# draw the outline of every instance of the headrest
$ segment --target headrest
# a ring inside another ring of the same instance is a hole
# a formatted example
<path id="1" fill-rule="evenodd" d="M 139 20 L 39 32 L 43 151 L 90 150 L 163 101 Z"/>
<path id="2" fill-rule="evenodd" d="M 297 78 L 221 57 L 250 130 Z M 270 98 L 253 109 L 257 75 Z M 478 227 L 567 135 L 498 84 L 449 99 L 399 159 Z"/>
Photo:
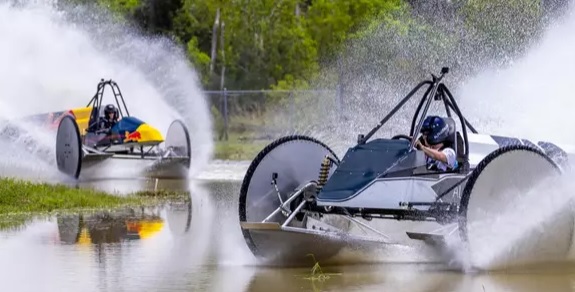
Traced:
<path id="1" fill-rule="evenodd" d="M 449 127 L 449 134 L 450 136 L 455 135 L 456 131 L 456 124 L 454 119 L 450 117 L 442 117 Z"/>
<path id="2" fill-rule="evenodd" d="M 442 117 L 448 126 L 449 128 L 449 134 L 447 140 L 450 143 L 455 143 L 456 125 L 455 121 L 453 118 L 447 117 Z"/>

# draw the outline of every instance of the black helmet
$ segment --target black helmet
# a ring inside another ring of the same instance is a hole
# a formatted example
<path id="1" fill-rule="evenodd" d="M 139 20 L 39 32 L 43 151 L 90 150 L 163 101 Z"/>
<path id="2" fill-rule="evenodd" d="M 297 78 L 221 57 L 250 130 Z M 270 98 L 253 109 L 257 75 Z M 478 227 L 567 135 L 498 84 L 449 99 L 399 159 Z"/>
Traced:
<path id="1" fill-rule="evenodd" d="M 118 118 L 118 112 L 116 108 L 113 104 L 107 104 L 104 111 L 106 119 L 108 117 L 110 113 L 114 113 L 114 119 Z"/>
<path id="2" fill-rule="evenodd" d="M 431 145 L 435 145 L 444 142 L 449 136 L 449 126 L 444 119 L 438 116 L 428 116 L 424 121 L 421 129 L 421 133 L 425 135 L 427 142 Z"/>

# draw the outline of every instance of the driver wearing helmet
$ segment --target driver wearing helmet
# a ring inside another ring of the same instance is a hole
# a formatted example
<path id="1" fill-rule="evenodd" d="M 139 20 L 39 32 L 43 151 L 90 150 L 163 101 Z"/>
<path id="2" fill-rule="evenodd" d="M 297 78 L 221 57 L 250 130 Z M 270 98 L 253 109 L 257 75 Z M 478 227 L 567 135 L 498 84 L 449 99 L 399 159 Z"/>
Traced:
<path id="1" fill-rule="evenodd" d="M 456 158 L 456 154 L 454 149 L 445 144 L 449 134 L 449 126 L 444 119 L 438 116 L 428 116 L 424 121 L 421 130 L 422 136 L 416 142 L 417 149 L 421 150 L 427 155 L 427 168 L 430 170 L 439 170 L 444 171 L 456 169 L 458 165 Z"/>
<path id="2" fill-rule="evenodd" d="M 111 129 L 115 124 L 118 120 L 118 112 L 116 108 L 113 104 L 107 104 L 104 110 L 104 116 L 99 118 L 98 129 L 98 133 L 104 133 L 108 132 L 109 133 Z"/>

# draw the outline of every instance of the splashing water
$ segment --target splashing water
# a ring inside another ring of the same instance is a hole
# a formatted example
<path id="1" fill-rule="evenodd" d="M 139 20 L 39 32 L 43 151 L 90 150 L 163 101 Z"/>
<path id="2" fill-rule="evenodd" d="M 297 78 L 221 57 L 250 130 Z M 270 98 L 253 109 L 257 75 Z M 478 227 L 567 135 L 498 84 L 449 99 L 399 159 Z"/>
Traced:
<path id="1" fill-rule="evenodd" d="M 502 67 L 513 63 L 513 59 L 522 54 L 539 39 L 546 25 L 557 15 L 564 15 L 565 5 L 562 0 L 532 5 L 506 1 L 492 0 L 482 4 L 470 2 L 455 3 L 448 1 L 414 2 L 405 13 L 389 16 L 396 19 L 400 27 L 410 27 L 404 31 L 393 24 L 378 22 L 344 45 L 336 61 L 327 63 L 318 80 L 314 80 L 313 88 L 332 89 L 331 93 L 296 94 L 295 110 L 289 107 L 272 113 L 283 124 L 287 116 L 299 115 L 295 120 L 301 122 L 295 132 L 312 135 L 340 150 L 336 151 L 341 155 L 350 144 L 355 142 L 358 134 L 365 134 L 374 126 L 423 78 L 429 79 L 431 74 L 438 74 L 442 65 L 452 68 L 445 80 L 456 97 L 463 96 L 454 90 L 462 81 L 488 68 Z M 376 133 L 376 137 L 387 137 L 399 134 L 407 134 L 419 98 L 424 90 L 422 90 Z M 474 97 L 484 93 L 486 87 L 476 87 Z M 482 119 L 482 123 L 493 124 L 492 120 Z"/>
<path id="2" fill-rule="evenodd" d="M 54 3 L 26 3 L 15 6 L 5 2 L 0 4 L 0 37 L 4 45 L 0 47 L 0 79 L 3 83 L 0 98 L 0 117 L 8 119 L 84 106 L 96 92 L 96 86 L 100 79 L 112 79 L 118 83 L 131 114 L 155 126 L 165 135 L 169 125 L 175 119 L 183 119 L 189 129 L 192 149 L 192 175 L 201 169 L 209 160 L 212 154 L 211 123 L 207 104 L 200 89 L 195 71 L 190 66 L 183 52 L 168 39 L 143 37 L 125 24 L 114 20 L 108 13 L 86 6 L 69 7 Z M 25 131 L 33 139 L 35 149 L 20 149 L 16 151 L 20 165 L 31 164 L 54 153 L 55 135 L 25 124 L 11 125 Z M 113 103 L 113 95 L 107 90 L 102 103 Z M 48 160 L 42 169 L 55 169 L 53 163 Z M 7 152 L 2 149 L 3 156 L 15 156 L 14 152 Z M 1 164 L 13 165 L 13 158 Z M 0 143 L 3 148 L 8 146 Z"/>
<path id="3" fill-rule="evenodd" d="M 571 84 L 575 74 L 575 53 L 575 36 L 572 32 L 575 27 L 575 11 L 573 5 L 563 18 L 556 22 L 546 33 L 541 41 L 528 52 L 526 56 L 516 61 L 513 65 L 503 69 L 497 68 L 486 70 L 462 85 L 458 93 L 460 105 L 472 122 L 478 124 L 479 131 L 537 139 L 547 139 L 555 142 L 575 144 L 575 136 L 568 134 L 575 124 L 571 117 L 571 110 L 575 105 Z"/>
<path id="4" fill-rule="evenodd" d="M 489 68 L 463 83 L 456 94 L 462 111 L 480 132 L 526 138 L 536 141 L 551 141 L 570 150 L 569 145 L 575 145 L 575 139 L 568 132 L 575 124 L 570 118 L 570 110 L 574 106 L 570 84 L 574 74 L 571 68 L 575 67 L 575 38 L 571 32 L 575 27 L 575 7 L 571 4 L 570 9 L 546 31 L 542 39 L 527 52 L 524 57 L 514 61 L 512 65 L 502 68 Z M 572 180 L 575 174 L 568 170 L 560 179 L 545 183 L 520 195 L 520 200 L 508 205 L 504 212 L 491 220 L 490 227 L 483 231 L 491 235 L 472 258 L 467 258 L 465 264 L 484 269 L 495 269 L 524 262 L 555 260 L 551 254 L 566 248 L 572 249 L 572 239 L 566 243 L 565 238 L 573 235 L 573 210 L 572 205 L 574 196 Z M 562 260 L 571 261 L 573 256 L 571 250 Z M 461 250 L 457 256 L 462 260 L 466 257 Z"/>
<path id="5" fill-rule="evenodd" d="M 515 197 L 494 204 L 493 209 L 501 209 L 495 214 L 486 215 L 484 219 L 473 222 L 473 246 L 470 251 L 467 246 L 463 245 L 457 234 L 447 239 L 449 263 L 465 271 L 486 270 L 495 270 L 520 267 L 546 263 L 568 262 L 573 261 L 574 210 L 573 204 L 575 196 L 571 190 L 574 184 L 570 180 L 572 173 L 565 176 L 543 181 L 535 187 L 522 194 L 515 194 Z"/>
<path id="6" fill-rule="evenodd" d="M 568 132 L 575 124 L 570 118 L 570 112 L 574 104 L 570 86 L 575 66 L 575 36 L 571 33 L 575 27 L 574 9 L 572 4 L 562 18 L 551 25 L 540 40 L 527 50 L 523 57 L 504 63 L 495 62 L 487 69 L 479 65 L 473 70 L 466 68 L 467 72 L 479 70 L 480 73 L 460 83 L 449 81 L 461 79 L 456 75 L 463 70 L 452 70 L 445 81 L 455 96 L 463 113 L 480 132 L 527 138 L 537 141 L 553 141 L 561 145 L 566 144 L 575 145 L 575 139 Z M 571 234 L 573 222 L 571 217 L 573 196 L 572 186 L 569 182 L 573 176 L 573 172 L 566 172 L 562 179 L 529 191 L 521 196 L 521 200 L 495 219 L 498 223 L 489 225 L 495 229 L 488 230 L 491 237 L 485 239 L 485 244 L 475 257 L 462 264 L 488 269 L 534 260 L 546 261 L 546 255 L 573 243 L 562 241 L 561 234 Z M 363 102 L 369 105 L 369 109 L 353 111 L 348 124 L 352 125 L 354 135 L 365 132 L 367 119 L 380 120 L 408 91 L 394 92 L 403 84 L 392 77 L 386 77 L 387 83 L 358 78 L 352 85 L 360 90 L 370 88 L 372 93 L 358 92 L 356 97 L 349 95 L 346 103 Z M 413 100 L 411 104 L 407 104 L 386 127 L 393 130 L 379 135 L 406 133 L 417 102 Z M 320 137 L 331 146 L 332 141 L 327 136 L 333 137 L 335 133 L 308 128 L 308 132 Z M 393 93 L 390 99 L 372 92 L 382 87 L 382 92 Z M 551 231 L 552 235 L 540 239 L 541 234 Z M 456 253 L 457 260 L 463 261 L 464 255 Z M 348 138 L 347 145 L 352 145 L 354 141 Z M 416 75 L 422 72 L 409 72 Z M 464 252 L 456 249 L 455 253 Z"/>

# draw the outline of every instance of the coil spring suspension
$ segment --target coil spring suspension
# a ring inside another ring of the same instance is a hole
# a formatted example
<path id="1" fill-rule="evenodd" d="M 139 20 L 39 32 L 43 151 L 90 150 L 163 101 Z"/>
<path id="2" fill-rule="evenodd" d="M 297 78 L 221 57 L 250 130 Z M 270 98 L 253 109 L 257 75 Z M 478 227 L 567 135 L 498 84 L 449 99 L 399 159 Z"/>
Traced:
<path id="1" fill-rule="evenodd" d="M 327 181 L 329 171 L 332 165 L 332 162 L 330 158 L 326 155 L 323 160 L 320 167 L 318 183 L 317 188 L 317 193 L 319 193 L 320 192 Z"/>

